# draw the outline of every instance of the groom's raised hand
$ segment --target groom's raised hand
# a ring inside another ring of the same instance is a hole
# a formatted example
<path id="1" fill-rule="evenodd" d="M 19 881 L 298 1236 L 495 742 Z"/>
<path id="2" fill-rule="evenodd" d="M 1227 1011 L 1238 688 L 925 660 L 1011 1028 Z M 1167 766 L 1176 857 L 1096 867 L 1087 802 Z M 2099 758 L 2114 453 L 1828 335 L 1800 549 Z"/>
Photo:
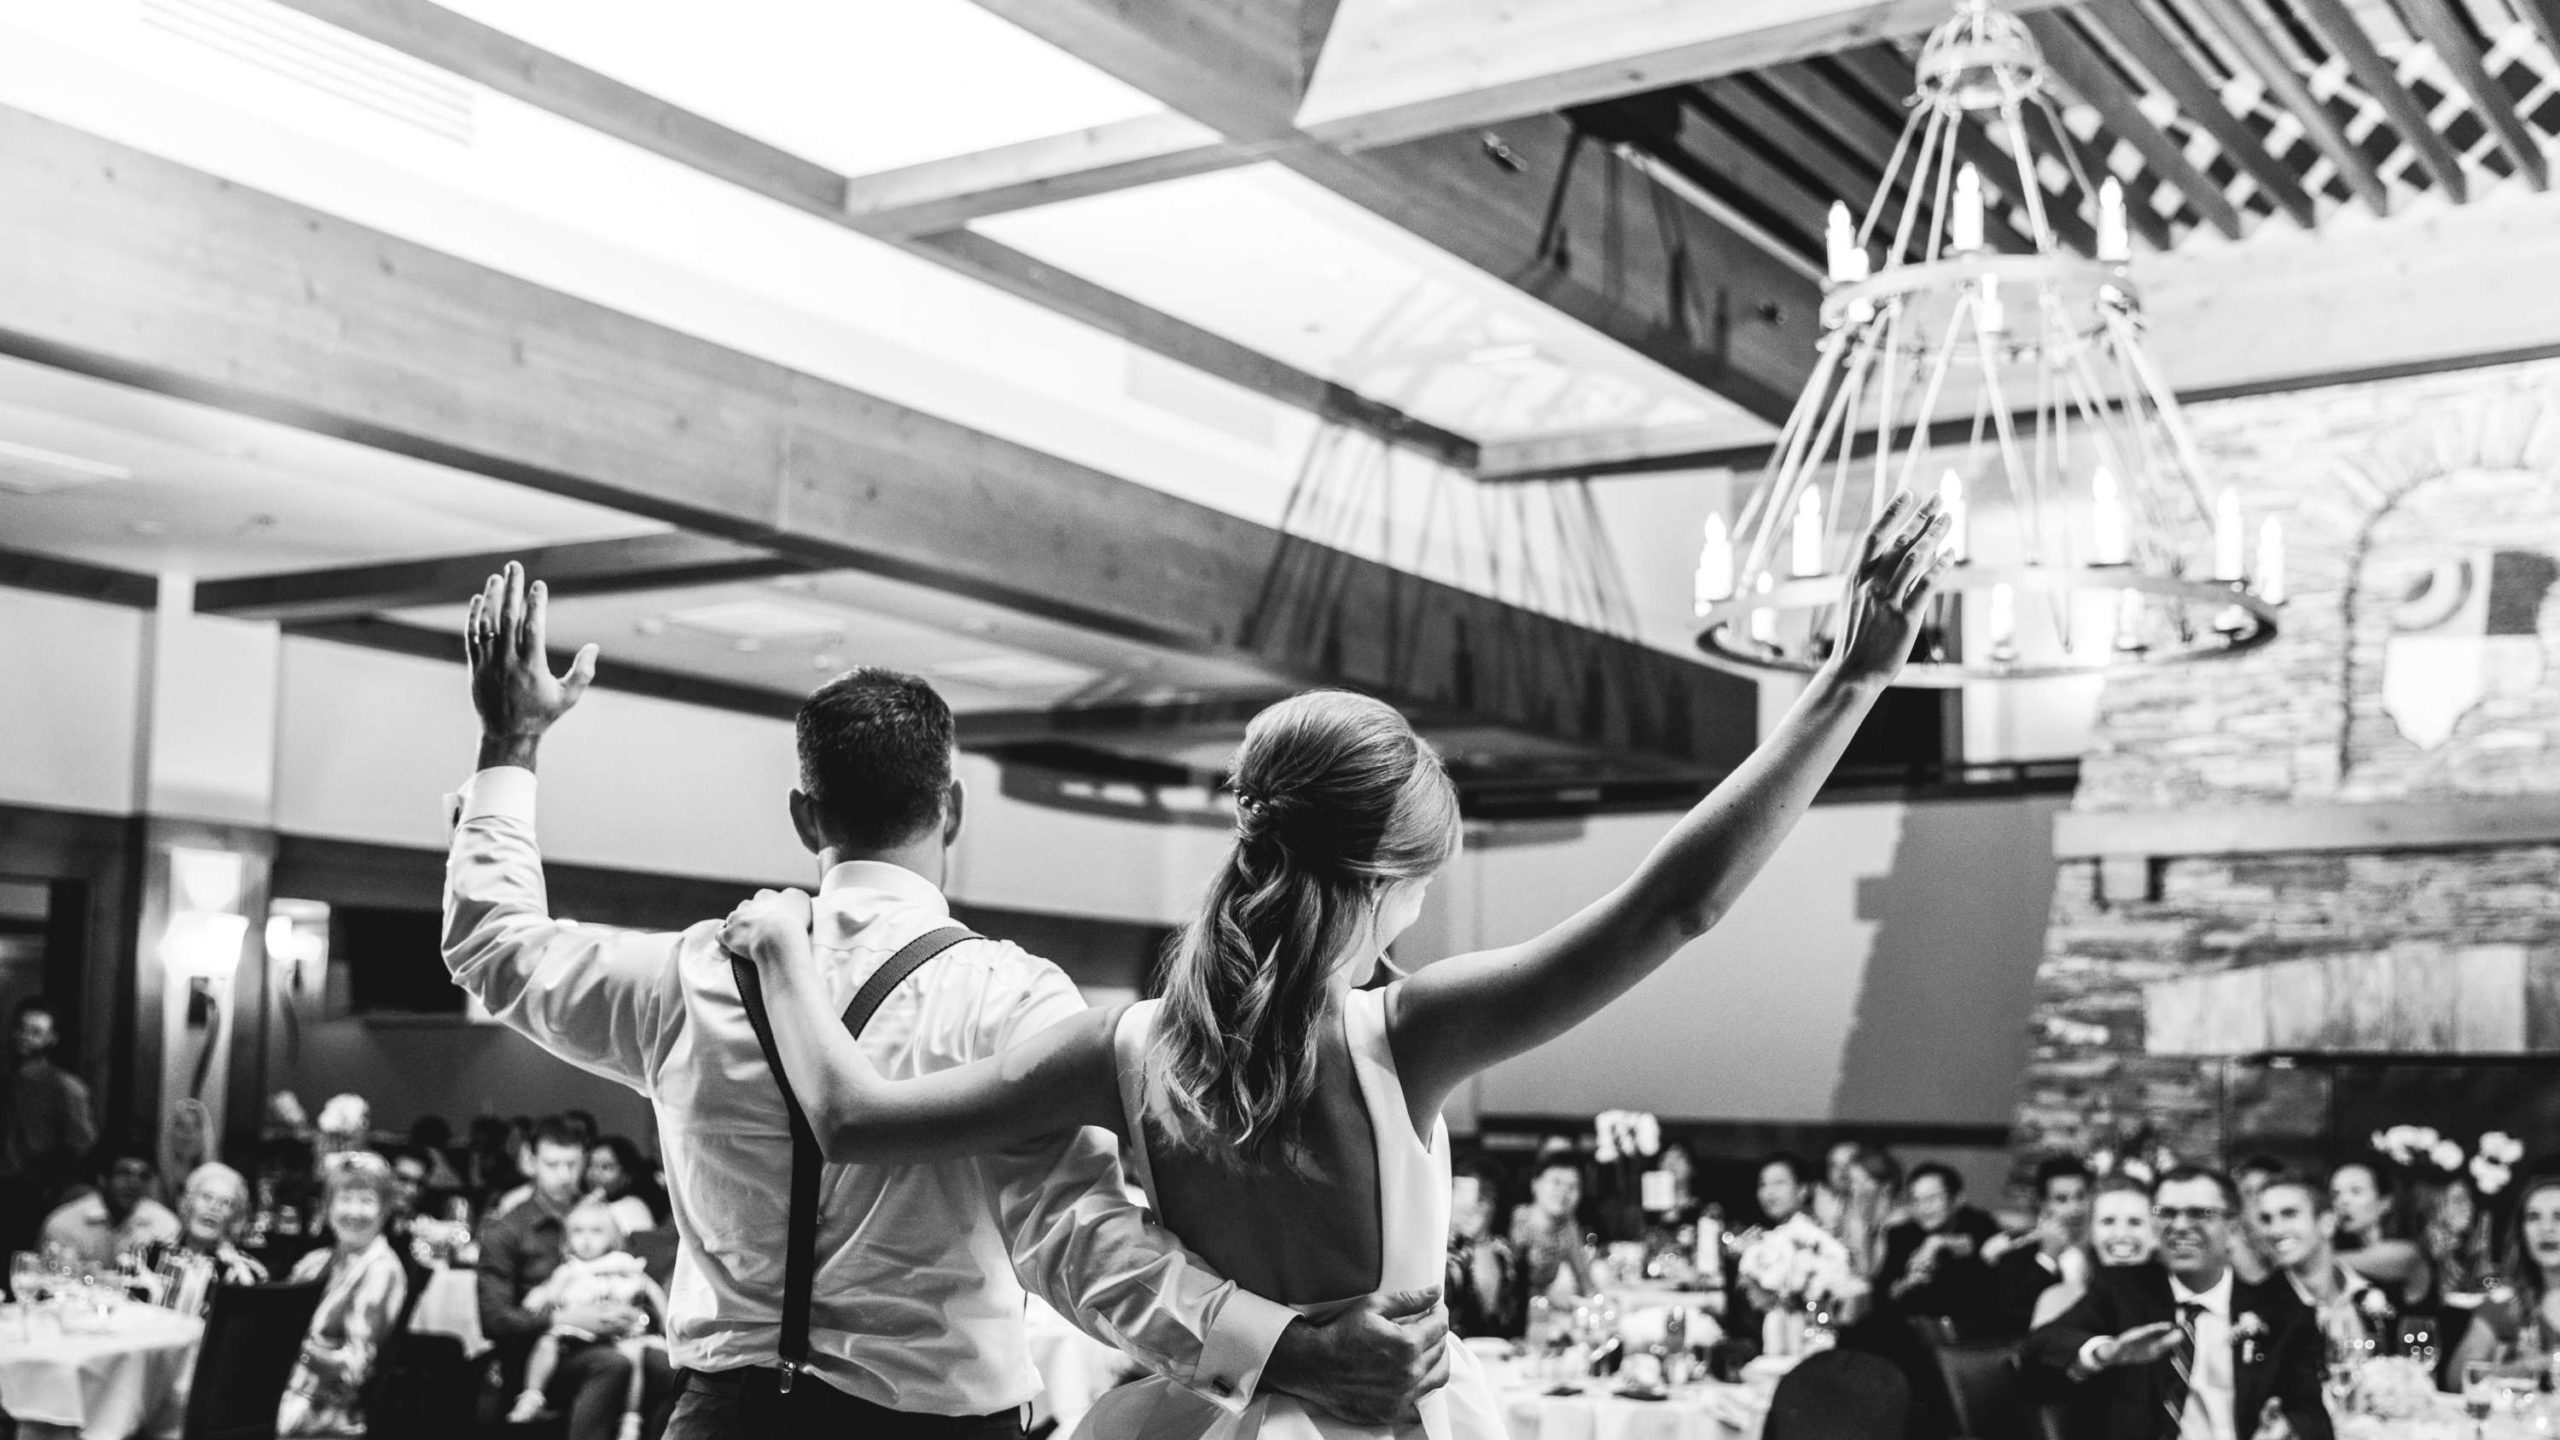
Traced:
<path id="1" fill-rule="evenodd" d="M 470 602 L 466 618 L 465 644 L 473 701 L 481 722 L 479 769 L 510 764 L 532 769 L 541 736 L 579 701 L 593 678 L 600 648 L 591 643 L 580 650 L 564 676 L 551 673 L 546 648 L 547 588 L 539 581 L 528 586 L 522 566 L 510 561 Z"/>

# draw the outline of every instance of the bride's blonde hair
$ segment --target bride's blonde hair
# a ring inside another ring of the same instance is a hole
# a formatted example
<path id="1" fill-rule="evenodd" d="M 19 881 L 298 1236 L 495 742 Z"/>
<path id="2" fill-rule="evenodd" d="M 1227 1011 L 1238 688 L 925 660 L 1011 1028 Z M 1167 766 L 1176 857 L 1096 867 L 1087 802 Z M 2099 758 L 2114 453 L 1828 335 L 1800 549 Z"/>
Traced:
<path id="1" fill-rule="evenodd" d="M 1240 817 L 1232 850 L 1170 957 L 1149 1077 L 1159 1124 L 1174 1145 L 1236 1162 L 1290 1160 L 1301 1113 L 1314 1093 L 1318 1050 L 1312 1039 L 1332 1008 L 1328 979 L 1387 884 L 1431 875 L 1455 852 L 1461 832 L 1457 798 L 1436 754 L 1391 706 L 1348 692 L 1318 690 L 1272 705 L 1251 722 L 1231 772 Z"/>

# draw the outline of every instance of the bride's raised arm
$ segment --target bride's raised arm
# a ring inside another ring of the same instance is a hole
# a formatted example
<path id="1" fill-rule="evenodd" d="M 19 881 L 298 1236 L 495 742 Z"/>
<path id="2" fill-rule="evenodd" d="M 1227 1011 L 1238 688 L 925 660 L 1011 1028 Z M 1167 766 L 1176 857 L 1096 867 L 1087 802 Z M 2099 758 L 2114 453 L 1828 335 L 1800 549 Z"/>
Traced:
<path id="1" fill-rule="evenodd" d="M 1942 563 L 1938 551 L 1949 524 L 1934 499 L 1915 508 L 1907 494 L 1895 498 L 1869 531 L 1843 603 L 1843 622 L 1834 654 L 1772 735 L 1672 829 L 1625 882 L 1534 940 L 1434 963 L 1397 987 L 1391 1021 L 1393 1045 L 1409 1102 L 1417 1115 L 1429 1113 L 1467 1076 L 1562 1034 L 1616 998 L 1721 919 L 1806 810 L 1880 692 L 1901 670 Z"/>
<path id="2" fill-rule="evenodd" d="M 837 1163 L 922 1163 L 970 1156 L 1086 1124 L 1125 1131 L 1114 1067 L 1112 1022 L 1118 1011 L 1084 1011 L 990 1058 L 909 1079 L 889 1080 L 869 1061 L 832 1006 L 811 945 L 810 897 L 796 890 L 762 891 L 737 907 L 722 927 L 722 946 L 758 965 L 776 1048 L 788 1079 L 828 1160 Z"/>

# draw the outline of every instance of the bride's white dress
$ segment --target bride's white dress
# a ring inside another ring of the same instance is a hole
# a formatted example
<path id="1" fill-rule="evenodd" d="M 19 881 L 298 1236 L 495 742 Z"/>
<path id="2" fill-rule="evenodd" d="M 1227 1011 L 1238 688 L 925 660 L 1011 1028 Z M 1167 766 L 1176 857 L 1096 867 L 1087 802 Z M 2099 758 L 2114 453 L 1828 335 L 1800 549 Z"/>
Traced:
<path id="1" fill-rule="evenodd" d="M 1113 1391 L 1096 1404 L 1076 1430 L 1076 1440 L 1351 1440 L 1355 1437 L 1392 1437 L 1401 1440 L 1506 1440 L 1491 1388 L 1474 1353 L 1452 1336 L 1449 1343 L 1450 1377 L 1447 1386 L 1425 1398 L 1419 1422 L 1396 1426 L 1355 1426 L 1311 1410 L 1291 1396 L 1264 1395 L 1238 1413 L 1229 1412 L 1154 1376 Z M 1437 1119 L 1427 1147 L 1415 1133 L 1387 1037 L 1384 991 L 1368 990 L 1345 996 L 1344 1022 L 1357 1085 L 1375 1142 L 1383 1263 L 1377 1294 L 1439 1289 L 1444 1282 L 1451 1189 L 1450 1159 L 1445 1123 Z M 1142 1079 L 1159 1001 L 1130 1006 L 1114 1034 L 1117 1066 L 1128 1134 L 1144 1137 Z M 1131 1145 L 1139 1181 L 1163 1213 L 1143 1138 Z M 1365 1297 L 1347 1297 L 1326 1305 L 1299 1305 L 1300 1311 L 1320 1320 Z"/>

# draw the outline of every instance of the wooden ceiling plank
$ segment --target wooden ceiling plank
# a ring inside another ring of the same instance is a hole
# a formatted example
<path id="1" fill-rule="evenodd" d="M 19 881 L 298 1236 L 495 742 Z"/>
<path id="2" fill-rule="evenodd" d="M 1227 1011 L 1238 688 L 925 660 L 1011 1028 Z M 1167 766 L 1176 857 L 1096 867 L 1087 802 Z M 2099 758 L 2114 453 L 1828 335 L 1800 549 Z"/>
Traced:
<path id="1" fill-rule="evenodd" d="M 2209 132 L 2232 160 L 2252 177 L 2274 203 L 2305 229 L 2316 224 L 2316 204 L 2296 173 L 2272 155 L 2257 134 L 2227 109 L 2214 85 L 2136 0 L 2093 0 L 2086 12 L 2141 64 L 2181 108 L 2181 112 Z"/>
<path id="2" fill-rule="evenodd" d="M 2548 50 L 2560 56 L 2560 0 L 2515 0 L 2515 8 L 2521 11 L 2534 27 Z"/>
<path id="3" fill-rule="evenodd" d="M 388 610 L 450 602 L 512 559 L 520 562 L 558 596 L 608 594 L 760 579 L 808 572 L 807 562 L 779 556 L 764 547 L 680 531 L 626 538 L 517 548 L 495 552 L 400 559 L 354 565 L 203 580 L 198 583 L 194 607 L 200 612 L 299 624 L 355 618 Z"/>
<path id="4" fill-rule="evenodd" d="M 2361 88 L 2380 105 L 2393 129 L 2411 149 L 2426 172 L 2457 204 L 2467 200 L 2469 185 L 2459 159 L 2436 129 L 2432 120 L 2400 79 L 2391 61 L 2381 55 L 2362 25 L 2340 0 L 2294 0 L 2303 15 L 2347 66 Z"/>
<path id="5" fill-rule="evenodd" d="M 1177 317 L 1025 257 L 994 266 L 987 248 L 963 251 L 906 228 L 934 214 L 970 208 L 961 198 L 922 203 L 896 225 L 851 211 L 847 179 L 425 0 L 281 0 L 287 5 L 539 108 L 735 185 L 857 231 L 879 233 L 908 252 L 990 283 L 1052 311 L 1107 331 L 1144 350 L 1462 469 L 1474 443 L 1377 401 L 1342 399 L 1343 387 L 1218 337 Z M 1197 146 L 1198 124 L 1155 125 L 1148 134 Z M 1145 150 L 1124 136 L 1103 148 L 1124 157 Z M 1244 149 L 1220 142 L 1221 158 L 1243 163 Z M 879 194 L 865 190 L 861 203 L 878 203 Z"/>
<path id="6" fill-rule="evenodd" d="M 2372 160 L 2346 135 L 2341 125 L 2310 91 L 2305 81 L 2235 0 L 2185 0 L 2205 16 L 2303 128 L 2308 139 L 2328 159 L 2347 185 L 2377 217 L 2390 213 L 2390 196 Z"/>
<path id="7" fill-rule="evenodd" d="M 2488 73 L 2484 57 L 2470 32 L 2442 0 L 2402 0 L 2401 10 L 2454 77 L 2472 105 L 2531 186 L 2538 191 L 2549 187 L 2548 165 L 2539 141 L 2522 119 L 2506 89 Z"/>
<path id="8" fill-rule="evenodd" d="M 2157 202 L 2159 177 L 2146 167 L 2137 167 L 2129 174 L 2119 174 L 2109 163 L 2105 145 L 2083 140 L 2071 131 L 2043 104 L 2027 104 L 2019 112 L 2031 146 L 2041 153 L 2060 159 L 2066 156 L 2077 162 L 2077 172 L 2094 185 L 2102 186 L 2106 177 L 2116 177 L 2125 192 L 2128 225 L 2154 250 L 2168 252 L 2175 244 L 2176 235 Z M 2092 215 L 2096 209 L 2096 195 L 2084 197 Z M 2072 204 L 2084 202 L 2075 184 Z"/>
<path id="9" fill-rule="evenodd" d="M 1504 730 L 1711 771 L 1737 761 L 1754 743 L 1750 687 L 1670 655 L 1408 574 L 417 245 L 24 112 L 0 108 L 0 211 L 17 217 L 0 255 L 0 353 L 360 443 L 757 547 L 811 566 L 882 574 L 1143 643 L 1238 656 L 1286 684 L 1341 684 L 1399 703 L 1457 706 Z"/>
<path id="10" fill-rule="evenodd" d="M 0 548 L 0 586 L 134 608 L 149 608 L 157 603 L 158 577 L 51 554 Z"/>
<path id="11" fill-rule="evenodd" d="M 2043 50 L 2053 78 L 2097 111 L 2107 127 L 2140 151 L 2147 165 L 2181 193 L 2187 203 L 2228 238 L 2239 239 L 2244 229 L 2239 212 L 2222 190 L 2187 157 L 2182 147 L 2144 112 L 2132 90 L 2066 19 L 2056 14 L 2025 16 L 2025 22 Z"/>

